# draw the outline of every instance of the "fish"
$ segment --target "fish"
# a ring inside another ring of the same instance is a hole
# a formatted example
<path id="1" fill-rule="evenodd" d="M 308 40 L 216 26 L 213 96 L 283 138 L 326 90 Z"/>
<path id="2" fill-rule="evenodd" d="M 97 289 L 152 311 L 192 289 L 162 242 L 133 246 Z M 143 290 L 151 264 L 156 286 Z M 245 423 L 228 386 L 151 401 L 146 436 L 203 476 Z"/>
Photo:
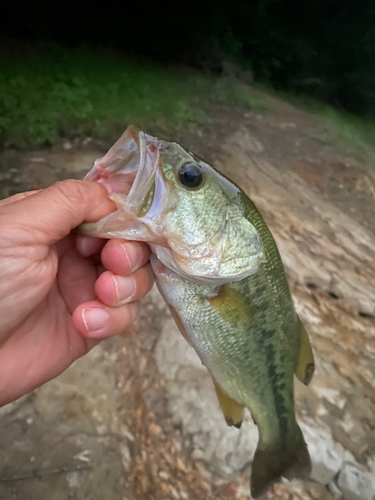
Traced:
<path id="1" fill-rule="evenodd" d="M 256 206 L 237 185 L 198 156 L 175 142 L 168 142 L 149 135 L 130 125 L 104 157 L 97 160 L 84 180 L 111 183 L 114 191 L 109 197 L 116 203 L 117 210 L 98 222 L 82 224 L 78 229 L 80 233 L 105 238 L 117 238 L 146 242 L 151 248 L 151 264 L 159 291 L 167 304 L 180 331 L 194 349 L 212 377 L 219 404 L 228 425 L 241 427 L 246 407 L 258 428 L 259 438 L 252 464 L 250 486 L 252 498 L 258 498 L 281 478 L 308 477 L 311 467 L 307 446 L 295 416 L 294 375 L 306 385 L 310 382 L 314 369 L 314 358 L 308 335 L 295 310 L 282 261 L 274 239 Z M 117 187 L 123 182 L 131 186 L 126 195 Z"/>

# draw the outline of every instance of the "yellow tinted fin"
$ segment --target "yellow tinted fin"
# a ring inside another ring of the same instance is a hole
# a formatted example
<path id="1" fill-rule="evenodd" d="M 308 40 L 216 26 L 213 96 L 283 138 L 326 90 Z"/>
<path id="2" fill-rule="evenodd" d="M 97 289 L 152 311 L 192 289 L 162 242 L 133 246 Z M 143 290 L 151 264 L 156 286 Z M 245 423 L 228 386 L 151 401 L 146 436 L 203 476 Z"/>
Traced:
<path id="1" fill-rule="evenodd" d="M 298 379 L 306 385 L 310 383 L 313 375 L 315 366 L 314 362 L 314 358 L 310 342 L 306 331 L 301 321 L 300 324 L 300 348 L 298 362 L 297 367 L 295 373 Z"/>
<path id="2" fill-rule="evenodd" d="M 217 396 L 220 406 L 225 418 L 227 424 L 230 426 L 234 425 L 235 427 L 240 428 L 243 420 L 244 406 L 238 403 L 226 394 L 214 380 L 214 385 Z"/>
<path id="3" fill-rule="evenodd" d="M 258 311 L 257 307 L 245 295 L 230 287 L 230 285 L 225 284 L 221 286 L 218 294 L 214 297 L 207 299 L 210 304 L 221 317 L 224 320 L 229 323 L 240 327 L 247 326 L 250 322 L 254 320 L 254 316 Z"/>

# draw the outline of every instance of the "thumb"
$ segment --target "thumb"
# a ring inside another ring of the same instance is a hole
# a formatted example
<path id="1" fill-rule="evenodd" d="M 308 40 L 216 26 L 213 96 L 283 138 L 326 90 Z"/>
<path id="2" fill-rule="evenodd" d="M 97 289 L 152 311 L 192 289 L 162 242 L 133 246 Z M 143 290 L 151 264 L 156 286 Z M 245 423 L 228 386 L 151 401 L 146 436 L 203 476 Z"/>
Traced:
<path id="1" fill-rule="evenodd" d="M 51 245 L 66 236 L 76 227 L 83 222 L 95 222 L 115 211 L 116 206 L 108 197 L 108 191 L 101 183 L 72 180 L 67 180 L 55 184 L 48 188 L 39 191 L 25 198 L 0 208 L 1 215 L 7 217 L 13 228 L 17 233 L 17 239 L 19 243 Z"/>

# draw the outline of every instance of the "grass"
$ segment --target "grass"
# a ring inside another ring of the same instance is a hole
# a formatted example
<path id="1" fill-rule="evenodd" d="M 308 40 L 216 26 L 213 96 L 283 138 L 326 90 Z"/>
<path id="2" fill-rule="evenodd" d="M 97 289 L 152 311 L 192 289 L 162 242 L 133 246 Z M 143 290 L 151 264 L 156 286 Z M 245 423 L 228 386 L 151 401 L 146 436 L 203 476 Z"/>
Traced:
<path id="1" fill-rule="evenodd" d="M 306 96 L 298 95 L 286 92 L 276 92 L 276 95 L 296 107 L 308 113 L 321 117 L 325 123 L 317 131 L 317 136 L 322 142 L 330 145 L 343 152 L 350 154 L 352 153 L 357 154 L 370 153 L 372 157 L 375 153 L 375 121 L 354 115 L 348 112 L 333 107 L 319 100 Z"/>
<path id="2" fill-rule="evenodd" d="M 1 59 L 0 88 L 0 137 L 6 146 L 21 146 L 56 142 L 62 136 L 85 135 L 101 135 L 111 128 L 124 128 L 132 119 L 142 123 L 146 120 L 197 121 L 204 119 L 197 102 L 199 98 L 209 92 L 211 82 L 193 73 L 184 73 L 122 59 L 119 55 L 108 53 L 95 53 L 87 49 L 68 50 L 58 47 L 32 52 L 27 52 L 16 58 Z"/>
<path id="3" fill-rule="evenodd" d="M 272 108 L 266 100 L 254 96 L 249 85 L 239 82 L 234 82 L 233 80 L 226 78 L 220 78 L 216 84 L 216 99 L 220 102 L 227 105 L 232 105 L 244 108 L 245 109 L 257 111 L 272 111 Z"/>
<path id="4" fill-rule="evenodd" d="M 91 136 L 111 139 L 122 132 L 128 124 L 133 123 L 151 130 L 187 127 L 194 128 L 208 121 L 210 105 L 219 103 L 248 110 L 273 111 L 266 99 L 258 98 L 249 86 L 224 78 L 209 76 L 192 70 L 162 67 L 148 62 L 138 62 L 126 59 L 113 51 L 102 51 L 85 48 L 69 49 L 58 46 L 35 45 L 27 48 L 20 46 L 0 53 L 0 146 L 21 148 L 55 143 L 63 137 Z M 265 86 L 268 93 L 272 93 L 309 113 L 321 116 L 324 120 L 322 127 L 317 130 L 317 138 L 345 152 L 374 151 L 375 137 L 375 122 L 362 119 L 340 111 L 316 100 L 287 93 L 275 92 Z"/>
<path id="5" fill-rule="evenodd" d="M 137 62 L 125 59 L 112 51 L 101 52 L 86 48 L 70 49 L 57 46 L 47 48 L 34 46 L 28 49 L 16 50 L 0 55 L 0 143 L 6 147 L 24 147 L 55 143 L 62 137 L 70 137 L 88 135 L 100 137 L 118 134 L 130 123 L 136 123 L 141 126 L 166 124 L 170 127 L 196 126 L 208 119 L 204 109 L 207 102 L 212 97 L 221 102 L 244 106 L 248 108 L 262 106 L 260 101 L 255 102 L 241 85 L 205 75 L 191 70 L 175 69 L 154 65 L 149 62 Z"/>
<path id="6" fill-rule="evenodd" d="M 363 151 L 371 151 L 373 155 L 375 152 L 375 122 L 371 120 L 367 120 L 335 109 L 331 107 L 328 107 L 319 113 L 331 127 L 327 127 L 323 138 L 328 144 L 332 144 L 349 153 L 357 153 Z"/>

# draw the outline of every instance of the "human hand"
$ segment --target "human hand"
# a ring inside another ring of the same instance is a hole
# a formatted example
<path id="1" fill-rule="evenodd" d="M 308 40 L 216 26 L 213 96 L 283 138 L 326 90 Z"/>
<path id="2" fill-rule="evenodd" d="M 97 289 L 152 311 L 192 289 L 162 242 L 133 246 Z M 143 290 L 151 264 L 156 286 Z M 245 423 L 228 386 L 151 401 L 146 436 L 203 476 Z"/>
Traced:
<path id="1" fill-rule="evenodd" d="M 114 211 L 115 207 L 102 184 L 79 181 L 64 181 L 44 190 L 19 194 L 0 201 L 0 406 L 14 400 L 60 374 L 78 358 L 86 353 L 102 339 L 118 334 L 134 321 L 139 307 L 138 300 L 152 288 L 153 278 L 148 262 L 149 250 L 145 244 L 115 240 L 108 241 L 74 234 L 72 230 L 82 222 L 94 222 Z"/>

